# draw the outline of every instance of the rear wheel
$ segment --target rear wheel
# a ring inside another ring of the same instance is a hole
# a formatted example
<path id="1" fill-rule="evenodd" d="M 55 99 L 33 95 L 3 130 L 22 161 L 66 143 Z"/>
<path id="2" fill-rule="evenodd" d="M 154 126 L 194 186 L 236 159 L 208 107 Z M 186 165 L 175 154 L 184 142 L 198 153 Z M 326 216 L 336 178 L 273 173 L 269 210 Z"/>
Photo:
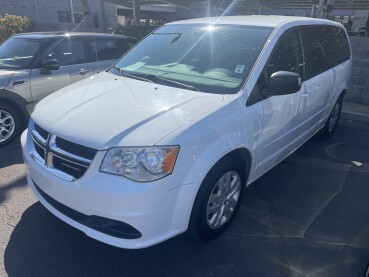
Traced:
<path id="1" fill-rule="evenodd" d="M 198 192 L 192 212 L 189 227 L 189 231 L 191 235 L 200 239 L 207 240 L 214 239 L 225 231 L 230 225 L 238 211 L 241 201 L 243 193 L 243 189 L 245 182 L 245 168 L 244 168 L 231 160 L 225 160 L 225 161 L 218 163 L 208 174 L 204 180 Z"/>
<path id="2" fill-rule="evenodd" d="M 321 131 L 320 132 L 320 137 L 324 139 L 330 138 L 334 133 L 337 127 L 339 120 L 341 112 L 343 99 L 340 97 L 335 104 L 327 121 L 325 125 Z"/>
<path id="3" fill-rule="evenodd" d="M 12 106 L 2 103 L 0 103 L 0 146 L 6 145 L 7 144 L 11 142 L 19 133 L 22 127 L 22 123 L 20 115 L 18 114 L 16 108 L 15 110 Z"/>

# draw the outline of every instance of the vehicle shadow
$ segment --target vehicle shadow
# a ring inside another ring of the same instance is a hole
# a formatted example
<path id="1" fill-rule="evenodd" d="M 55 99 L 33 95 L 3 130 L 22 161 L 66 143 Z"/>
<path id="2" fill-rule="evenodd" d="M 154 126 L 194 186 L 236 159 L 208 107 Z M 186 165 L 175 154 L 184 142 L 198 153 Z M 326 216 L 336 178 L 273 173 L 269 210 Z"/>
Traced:
<path id="1" fill-rule="evenodd" d="M 7 193 L 13 189 L 17 188 L 18 187 L 22 187 L 27 185 L 27 181 L 25 176 L 23 176 L 18 179 L 14 180 L 11 182 L 5 185 L 0 187 L 0 206 L 2 202 L 3 203 L 7 196 Z"/>
<path id="2" fill-rule="evenodd" d="M 20 170 L 18 165 L 18 169 L 14 168 L 10 168 L 11 166 L 23 164 L 23 160 L 20 143 L 19 139 L 17 139 L 10 144 L 2 147 L 0 147 L 0 169 L 9 168 L 4 170 L 7 172 L 13 172 L 11 175 L 14 177 L 14 170 Z M 6 198 L 8 193 L 12 190 L 19 187 L 26 185 L 26 179 L 23 173 L 21 176 L 16 176 L 17 178 L 10 180 L 8 176 L 4 176 L 0 175 L 0 205 L 3 203 Z M 6 179 L 8 183 L 3 183 Z"/>
<path id="3" fill-rule="evenodd" d="M 238 215 L 227 232 L 214 241 L 206 242 L 195 241 L 183 234 L 156 246 L 139 250 L 126 250 L 108 246 L 89 238 L 81 232 L 67 225 L 52 215 L 38 202 L 27 209 L 13 231 L 4 256 L 6 273 L 11 276 L 183 276 L 363 276 L 369 260 L 369 210 L 368 206 L 369 192 L 369 164 L 366 159 L 369 155 L 368 137 L 369 131 L 363 132 L 361 126 L 351 122 L 343 122 L 337 130 L 337 134 L 333 139 L 321 142 L 314 138 L 295 153 L 247 189 Z M 333 152 L 326 149 L 340 149 Z M 354 151 L 357 147 L 361 151 Z"/>
<path id="4" fill-rule="evenodd" d="M 0 147 L 0 168 L 4 168 L 10 166 L 14 164 L 21 164 L 23 163 L 23 159 L 22 155 L 21 150 L 20 138 L 19 137 L 14 140 L 14 141 L 7 145 Z"/>

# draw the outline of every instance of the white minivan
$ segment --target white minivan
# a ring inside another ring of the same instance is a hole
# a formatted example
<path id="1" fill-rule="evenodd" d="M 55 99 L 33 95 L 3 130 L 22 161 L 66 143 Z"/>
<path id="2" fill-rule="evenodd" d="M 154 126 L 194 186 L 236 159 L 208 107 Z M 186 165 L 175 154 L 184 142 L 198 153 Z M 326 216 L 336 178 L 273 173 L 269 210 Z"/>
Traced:
<path id="1" fill-rule="evenodd" d="M 42 204 L 56 216 L 95 239 L 118 247 L 136 249 L 154 245 L 186 231 L 202 239 L 213 239 L 226 230 L 237 213 L 245 188 L 280 162 L 318 132 L 324 137 L 332 136 L 339 119 L 343 97 L 348 85 L 351 68 L 351 50 L 346 31 L 340 23 L 317 19 L 275 16 L 229 16 L 231 17 L 197 19 L 170 23 L 158 29 L 141 41 L 108 70 L 62 89 L 41 101 L 35 108 L 28 129 L 22 136 L 23 155 L 28 171 L 28 183 Z"/>

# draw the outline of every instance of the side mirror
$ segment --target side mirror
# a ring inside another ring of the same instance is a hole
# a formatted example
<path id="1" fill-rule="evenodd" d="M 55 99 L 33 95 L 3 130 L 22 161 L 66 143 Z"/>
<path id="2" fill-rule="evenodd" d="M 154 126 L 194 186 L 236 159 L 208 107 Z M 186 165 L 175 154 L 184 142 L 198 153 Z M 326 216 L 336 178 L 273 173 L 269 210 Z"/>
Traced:
<path id="1" fill-rule="evenodd" d="M 59 61 L 55 59 L 51 59 L 49 60 L 45 60 L 47 61 L 43 62 L 43 69 L 50 70 L 58 70 L 60 67 Z"/>
<path id="2" fill-rule="evenodd" d="M 284 71 L 279 71 L 272 74 L 269 80 L 268 88 L 265 94 L 265 96 L 270 96 L 285 95 L 292 94 L 297 92 L 301 89 L 302 81 L 300 74 L 292 72 Z"/>

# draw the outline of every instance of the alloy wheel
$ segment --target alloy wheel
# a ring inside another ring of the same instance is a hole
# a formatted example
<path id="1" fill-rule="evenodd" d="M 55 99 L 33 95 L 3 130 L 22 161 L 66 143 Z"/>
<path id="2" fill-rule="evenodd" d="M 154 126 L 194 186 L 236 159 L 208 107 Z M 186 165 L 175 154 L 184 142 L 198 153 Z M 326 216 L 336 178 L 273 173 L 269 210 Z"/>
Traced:
<path id="1" fill-rule="evenodd" d="M 12 115 L 8 112 L 4 110 L 0 110 L 0 143 L 5 141 L 9 139 L 13 134 L 15 129 L 15 121 Z"/>
<path id="2" fill-rule="evenodd" d="M 238 173 L 234 171 L 230 171 L 223 175 L 218 181 L 212 191 L 209 198 L 207 205 L 206 214 L 206 218 L 208 226 L 212 229 L 218 229 L 230 220 L 235 210 L 240 197 L 241 187 L 241 179 Z"/>
<path id="3" fill-rule="evenodd" d="M 337 102 L 334 107 L 330 118 L 329 121 L 329 126 L 328 128 L 329 132 L 332 132 L 336 125 L 337 125 L 340 113 L 341 103 L 339 102 Z"/>

